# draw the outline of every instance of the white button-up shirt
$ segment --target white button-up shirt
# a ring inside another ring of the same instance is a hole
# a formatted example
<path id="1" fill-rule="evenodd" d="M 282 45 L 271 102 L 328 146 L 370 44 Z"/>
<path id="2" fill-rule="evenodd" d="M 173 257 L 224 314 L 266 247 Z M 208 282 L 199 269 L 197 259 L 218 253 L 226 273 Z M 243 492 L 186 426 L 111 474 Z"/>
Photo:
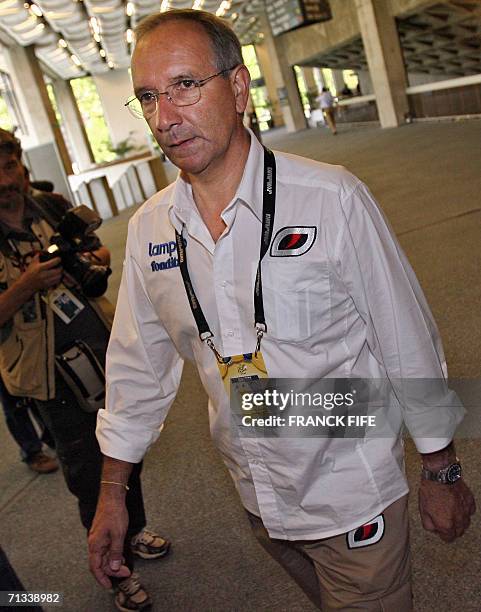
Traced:
<path id="1" fill-rule="evenodd" d="M 176 260 L 175 230 L 184 231 L 191 281 L 221 355 L 251 353 L 255 347 L 253 288 L 259 256 L 262 214 L 263 148 L 252 135 L 250 151 L 237 194 L 221 214 L 227 228 L 215 243 L 196 209 L 190 185 L 181 178 L 146 202 L 130 221 L 124 268 L 107 360 L 107 407 L 99 412 L 97 435 L 104 455 L 130 462 L 139 462 L 156 438 L 179 386 L 183 360 L 195 361 L 208 397 L 211 435 L 235 483 L 245 508 L 261 517 L 271 537 L 286 539 L 316 539 L 343 533 L 366 522 L 408 491 L 403 469 L 402 445 L 399 432 L 388 438 L 354 439 L 302 438 L 240 438 L 233 428 L 229 402 L 212 351 L 200 340 Z M 270 378 L 439 378 L 445 376 L 445 361 L 437 329 L 415 276 L 367 187 L 343 168 L 277 152 L 277 196 L 273 236 L 283 227 L 316 227 L 316 237 L 309 251 L 298 257 L 273 257 L 269 250 L 262 262 L 264 308 L 268 330 L 261 347 Z M 432 452 L 448 445 L 463 412 L 447 403 L 436 408 L 446 423 L 446 437 L 433 439 L 416 436 L 416 414 L 405 419 L 420 452 Z"/>

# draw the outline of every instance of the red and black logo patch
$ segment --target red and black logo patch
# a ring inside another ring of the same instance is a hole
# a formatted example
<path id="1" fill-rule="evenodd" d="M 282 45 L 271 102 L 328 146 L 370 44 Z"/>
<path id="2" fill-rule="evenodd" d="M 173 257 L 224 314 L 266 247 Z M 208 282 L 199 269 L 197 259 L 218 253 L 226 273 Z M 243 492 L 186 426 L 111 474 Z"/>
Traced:
<path id="1" fill-rule="evenodd" d="M 273 240 L 269 254 L 273 257 L 299 256 L 305 254 L 312 246 L 316 238 L 317 232 L 317 227 L 284 227 L 277 232 Z"/>
<path id="2" fill-rule="evenodd" d="M 347 533 L 347 544 L 349 549 L 359 548 L 372 545 L 380 541 L 384 534 L 385 528 L 384 516 L 382 514 L 365 524 Z"/>

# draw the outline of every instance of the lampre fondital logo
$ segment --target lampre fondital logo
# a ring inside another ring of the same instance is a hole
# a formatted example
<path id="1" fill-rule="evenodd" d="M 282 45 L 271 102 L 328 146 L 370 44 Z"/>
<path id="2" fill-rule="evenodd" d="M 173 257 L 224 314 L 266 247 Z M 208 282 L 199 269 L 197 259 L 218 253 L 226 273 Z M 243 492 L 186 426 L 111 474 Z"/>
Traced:
<path id="1" fill-rule="evenodd" d="M 179 262 L 177 256 L 173 255 L 177 252 L 177 246 L 175 240 L 163 243 L 156 243 L 148 242 L 148 257 L 160 257 L 164 258 L 160 261 L 152 259 L 150 262 L 151 268 L 153 272 L 170 269 L 179 266 Z"/>
<path id="2" fill-rule="evenodd" d="M 303 226 L 293 227 L 289 226 L 281 229 L 276 233 L 271 246 L 270 253 L 271 257 L 290 257 L 303 255 L 310 250 L 317 236 L 317 228 L 312 226 Z"/>

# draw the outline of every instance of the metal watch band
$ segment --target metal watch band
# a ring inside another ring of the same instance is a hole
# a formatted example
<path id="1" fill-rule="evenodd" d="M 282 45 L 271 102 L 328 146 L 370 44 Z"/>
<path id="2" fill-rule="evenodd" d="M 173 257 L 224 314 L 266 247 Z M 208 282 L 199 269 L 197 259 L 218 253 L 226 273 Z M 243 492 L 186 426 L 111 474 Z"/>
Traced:
<path id="1" fill-rule="evenodd" d="M 440 470 L 435 472 L 423 467 L 422 470 L 421 475 L 423 479 L 433 481 L 444 484 L 454 484 L 461 476 L 461 471 L 462 469 L 459 460 L 457 460 L 451 464 Z"/>

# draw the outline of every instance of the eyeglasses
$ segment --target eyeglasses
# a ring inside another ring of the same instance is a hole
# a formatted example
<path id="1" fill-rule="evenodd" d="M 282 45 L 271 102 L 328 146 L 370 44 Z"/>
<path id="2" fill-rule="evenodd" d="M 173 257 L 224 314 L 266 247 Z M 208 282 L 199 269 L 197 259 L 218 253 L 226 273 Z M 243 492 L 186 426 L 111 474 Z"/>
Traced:
<path id="1" fill-rule="evenodd" d="M 234 69 L 236 66 L 223 70 L 215 74 L 200 80 L 192 79 L 183 79 L 167 87 L 164 92 L 146 91 L 139 95 L 131 98 L 124 104 L 129 110 L 134 117 L 139 118 L 148 119 L 157 113 L 158 102 L 161 95 L 166 95 L 169 102 L 176 106 L 180 107 L 192 105 L 196 104 L 201 99 L 201 87 L 211 80 L 221 75 Z"/>

